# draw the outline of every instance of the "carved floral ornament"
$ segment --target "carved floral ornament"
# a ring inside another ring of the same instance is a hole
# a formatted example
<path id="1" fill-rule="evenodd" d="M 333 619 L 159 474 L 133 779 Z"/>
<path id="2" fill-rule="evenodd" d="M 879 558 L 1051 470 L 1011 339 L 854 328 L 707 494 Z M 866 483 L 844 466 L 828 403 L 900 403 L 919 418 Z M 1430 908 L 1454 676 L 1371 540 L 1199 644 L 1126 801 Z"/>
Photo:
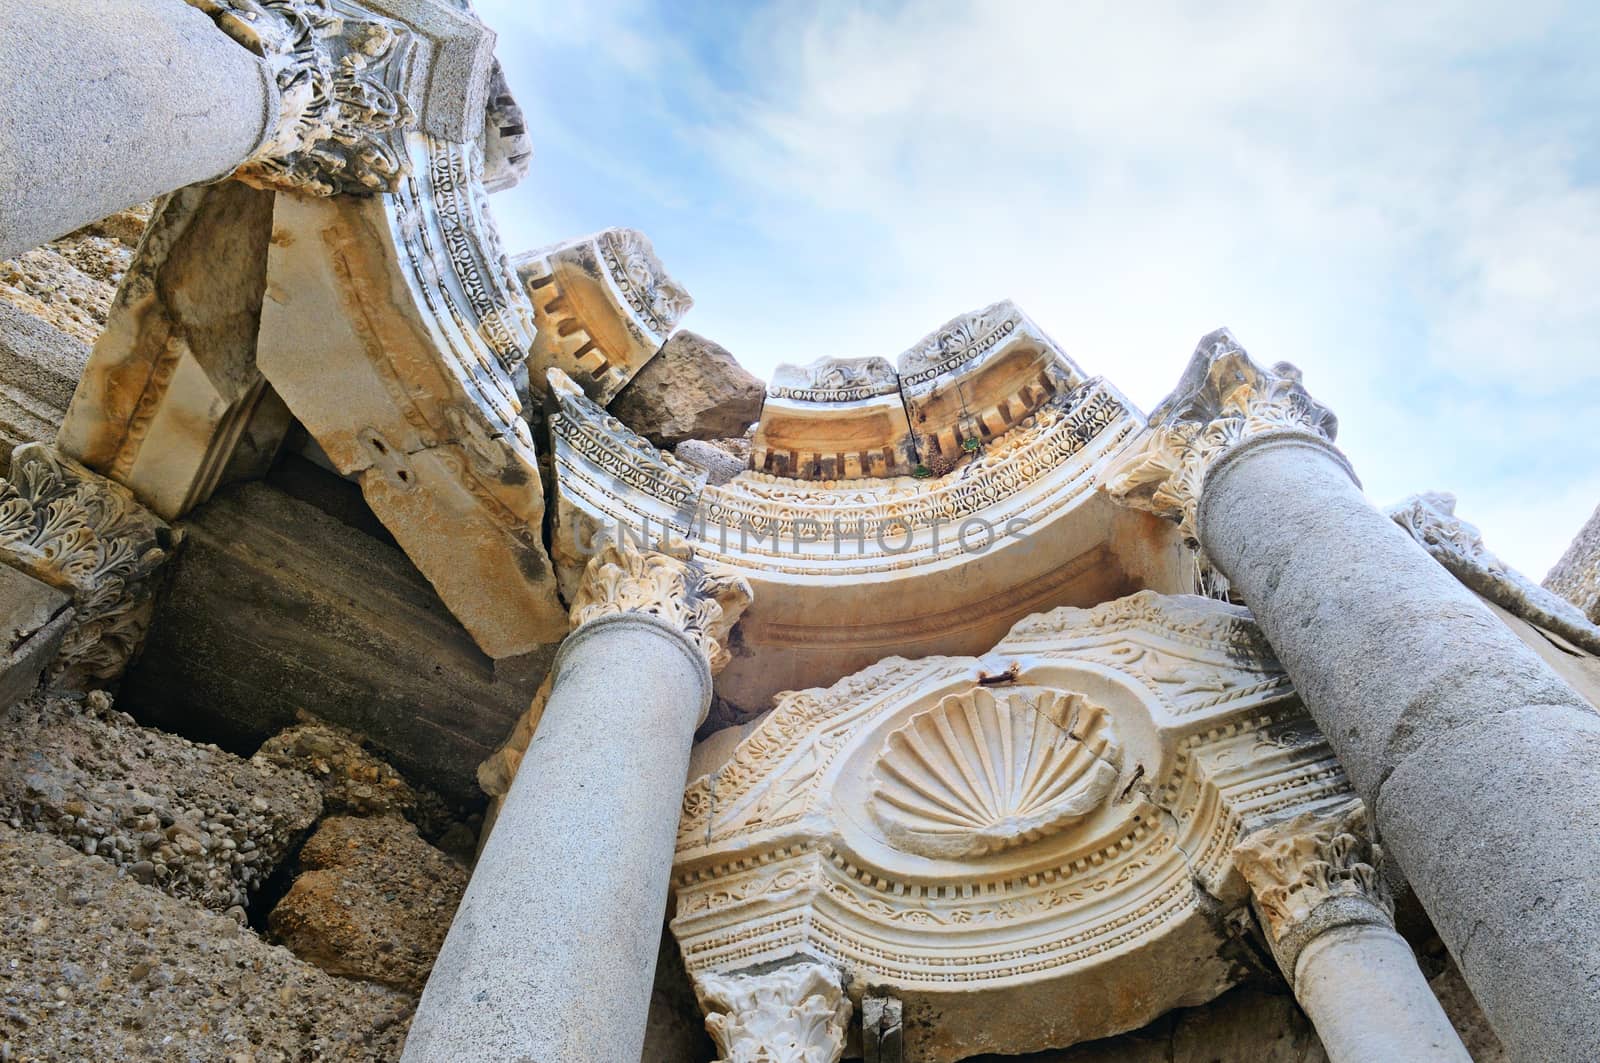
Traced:
<path id="1" fill-rule="evenodd" d="M 695 978 L 722 977 L 806 956 L 846 972 L 848 986 L 884 986 L 905 1003 L 907 1016 L 938 1014 L 939 1036 L 906 1058 L 954 1061 L 966 1032 L 994 1033 L 993 1010 L 1021 989 L 1036 1003 L 984 1051 L 1022 1052 L 1057 1047 L 1145 1022 L 1177 1003 L 1157 974 L 1165 941 L 1215 940 L 1217 959 L 1196 978 L 1221 993 L 1235 978 L 1213 917 L 1216 903 L 1245 903 L 1232 854 L 1243 818 L 1281 818 L 1348 794 L 1348 783 L 1269 654 L 1244 652 L 1260 642 L 1246 613 L 1221 603 L 1143 593 L 1091 609 L 1061 609 L 1029 619 L 985 657 L 888 658 L 827 688 L 787 692 L 721 766 L 686 789 L 674 870 L 675 934 Z M 1137 1002 L 1137 1016 L 1081 1006 L 1084 996 Z"/>
<path id="2" fill-rule="evenodd" d="M 682 543 L 664 544 L 657 550 L 642 549 L 614 541 L 606 541 L 590 561 L 571 607 L 571 625 L 574 630 L 602 617 L 632 612 L 659 617 L 684 632 L 705 656 L 714 675 L 731 660 L 727 645 L 729 634 L 751 600 L 750 584 L 740 576 L 712 573 L 695 561 Z"/>
<path id="3" fill-rule="evenodd" d="M 1113 463 L 1104 480 L 1107 493 L 1126 506 L 1147 510 L 1177 523 L 1191 548 L 1199 549 L 1195 516 L 1205 475 L 1222 455 L 1245 440 L 1276 433 L 1296 433 L 1331 445 L 1337 434 L 1337 421 L 1333 413 L 1312 399 L 1301 384 L 1299 369 L 1283 361 L 1266 370 L 1255 363 L 1227 329 L 1218 329 L 1201 340 L 1177 388 L 1150 414 L 1148 434 Z"/>
<path id="4" fill-rule="evenodd" d="M 43 443 L 30 443 L 13 452 L 10 478 L 0 481 L 0 561 L 72 594 L 75 615 L 49 673 L 56 682 L 76 683 L 117 677 L 144 638 L 152 606 L 148 580 L 176 545 L 179 534 L 137 502 L 125 488 L 65 458 Z"/>
<path id="5" fill-rule="evenodd" d="M 694 985 L 707 1016 L 706 1025 L 720 1051 L 719 1063 L 837 1063 L 843 1053 L 852 1006 L 837 969 L 819 963 L 801 962 L 763 973 L 725 975 L 707 974 L 697 977 Z"/>

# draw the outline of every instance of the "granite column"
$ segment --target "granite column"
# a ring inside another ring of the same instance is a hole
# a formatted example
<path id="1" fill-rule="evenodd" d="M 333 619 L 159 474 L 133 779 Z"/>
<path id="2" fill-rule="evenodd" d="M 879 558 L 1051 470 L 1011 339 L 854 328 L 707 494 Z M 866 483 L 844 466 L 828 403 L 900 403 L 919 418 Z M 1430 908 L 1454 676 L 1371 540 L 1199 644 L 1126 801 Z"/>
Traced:
<path id="1" fill-rule="evenodd" d="M 711 705 L 712 673 L 728 660 L 722 643 L 750 598 L 744 580 L 709 574 L 688 558 L 606 544 L 590 562 L 572 608 L 572 630 L 555 660 L 545 709 L 499 813 L 422 997 L 403 1058 L 408 1063 L 473 1059 L 569 1062 L 640 1059 L 692 735 Z"/>
<path id="2" fill-rule="evenodd" d="M 1557 1062 L 1600 1060 L 1600 833 L 1594 830 L 1600 781 L 1600 715 L 1456 579 L 1363 495 L 1344 456 L 1333 445 L 1336 419 L 1306 393 L 1293 366 L 1258 367 L 1224 329 L 1204 337 L 1177 390 L 1153 413 L 1147 438 L 1120 459 L 1106 487 L 1115 498 L 1174 519 L 1253 613 L 1374 818 L 1377 836 L 1413 888 L 1503 1042 L 1516 1058 Z"/>

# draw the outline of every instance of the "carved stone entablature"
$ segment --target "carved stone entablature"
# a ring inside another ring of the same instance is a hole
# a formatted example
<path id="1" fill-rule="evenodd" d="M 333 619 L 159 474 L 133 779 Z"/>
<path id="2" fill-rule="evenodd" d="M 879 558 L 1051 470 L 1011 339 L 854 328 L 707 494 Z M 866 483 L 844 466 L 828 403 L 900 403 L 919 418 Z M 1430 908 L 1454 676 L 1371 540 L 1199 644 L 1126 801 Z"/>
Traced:
<path id="1" fill-rule="evenodd" d="M 1171 591 L 1188 586 L 1187 557 L 1169 526 L 1119 508 L 1094 489 L 1096 472 L 1135 434 L 1142 417 L 1116 390 L 1097 379 L 1051 402 L 945 477 L 814 483 L 748 471 L 721 485 L 709 485 L 705 473 L 657 451 L 576 391 L 552 388 L 551 436 L 557 490 L 551 549 L 564 589 L 569 595 L 600 531 L 617 527 L 685 539 L 700 559 L 750 579 L 757 598 L 740 631 L 752 654 L 736 659 L 719 682 L 719 694 L 739 708 L 758 712 L 779 689 L 828 682 L 889 652 L 982 652 L 1024 615 L 1058 604 L 1100 601 L 1147 585 Z"/>
<path id="2" fill-rule="evenodd" d="M 233 175 L 261 187 L 313 195 L 394 192 L 411 164 L 404 138 L 415 130 L 458 144 L 480 137 L 491 70 L 494 35 L 462 7 L 439 0 L 188 0 L 236 41 L 267 61 L 273 70 L 280 97 L 280 113 L 276 129 L 262 148 Z"/>
<path id="3" fill-rule="evenodd" d="M 1187 543 L 1198 550 L 1195 518 L 1204 478 L 1213 464 L 1236 445 L 1264 435 L 1294 433 L 1331 446 L 1338 430 L 1335 416 L 1304 391 L 1298 369 L 1283 361 L 1267 371 L 1255 363 L 1225 328 L 1203 336 L 1177 388 L 1150 414 L 1148 435 L 1120 457 L 1106 475 L 1106 489 L 1120 503 L 1152 512 L 1178 524 Z"/>
<path id="4" fill-rule="evenodd" d="M 1009 300 L 954 318 L 899 357 L 898 370 L 906 408 L 922 464 L 939 474 L 953 467 L 964 456 L 1005 432 L 1055 396 L 1079 386 L 1086 376 L 1058 346 Z"/>
<path id="5" fill-rule="evenodd" d="M 1411 496 L 1389 509 L 1389 515 L 1463 584 L 1490 601 L 1529 622 L 1562 637 L 1589 653 L 1600 654 L 1600 630 L 1575 605 L 1537 584 L 1503 562 L 1485 546 L 1480 529 L 1455 515 L 1456 497 L 1450 493 L 1430 492 Z"/>
<path id="6" fill-rule="evenodd" d="M 825 358 L 806 366 L 780 365 L 775 371 L 752 443 L 752 463 L 759 471 L 792 478 L 827 481 L 908 476 L 919 464 L 897 378 L 888 360 L 878 358 L 844 360 Z"/>
<path id="7" fill-rule="evenodd" d="M 514 382 L 532 341 L 533 313 L 501 251 L 484 192 L 476 143 L 453 144 L 413 133 L 407 141 L 413 164 L 392 197 L 277 197 L 257 360 L 260 370 L 340 472 L 358 480 L 370 506 L 485 652 L 496 658 L 520 654 L 562 639 L 568 623 L 542 539 L 544 502 L 538 461 Z"/>
<path id="8" fill-rule="evenodd" d="M 140 505 L 125 488 L 65 458 L 44 444 L 30 443 L 14 450 L 9 479 L 0 480 L 0 562 L 71 594 L 75 613 L 55 661 L 48 668 L 52 681 L 69 687 L 118 678 L 143 639 L 153 607 L 150 579 L 177 544 L 178 532 Z"/>
<path id="9" fill-rule="evenodd" d="M 482 154 L 484 158 L 484 186 L 487 192 L 500 192 L 516 186 L 528 172 L 533 153 L 533 149 L 522 110 L 513 95 L 500 63 L 496 61 L 492 67 L 482 139 Z"/>
<path id="10" fill-rule="evenodd" d="M 1309 811 L 1252 832 L 1234 848 L 1235 862 L 1253 892 L 1255 907 L 1286 975 L 1293 980 L 1297 952 L 1311 937 L 1331 927 L 1356 922 L 1391 922 L 1394 904 L 1378 868 L 1380 862 L 1370 838 L 1365 807 L 1358 801 L 1346 801 L 1329 808 Z"/>
<path id="11" fill-rule="evenodd" d="M 667 274 L 647 237 L 633 229 L 613 228 L 596 234 L 516 256 L 513 265 L 535 308 L 537 335 L 532 350 L 530 378 L 536 388 L 541 386 L 549 369 L 558 368 L 574 379 L 589 397 L 603 405 L 609 402 L 658 351 L 694 303 L 689 294 Z"/>
<path id="12" fill-rule="evenodd" d="M 684 543 L 664 544 L 660 549 L 640 549 L 623 541 L 605 543 L 590 561 L 572 603 L 571 622 L 573 629 L 603 617 L 632 612 L 658 617 L 682 631 L 704 655 L 713 675 L 723 670 L 730 658 L 727 645 L 730 632 L 751 601 L 751 588 L 740 576 L 711 572 L 693 559 Z"/>
<path id="13" fill-rule="evenodd" d="M 838 1063 L 844 1051 L 853 1005 L 844 990 L 838 970 L 823 964 L 802 960 L 773 970 L 746 974 L 703 974 L 695 979 L 695 988 L 706 1017 L 706 1025 L 720 1052 L 719 1063 Z"/>
<path id="14" fill-rule="evenodd" d="M 759 969 L 798 954 L 841 968 L 853 996 L 870 986 L 903 1001 L 906 1061 L 948 1061 L 986 1052 L 1019 1053 L 1062 1046 L 1143 1025 L 1171 1007 L 1198 1004 L 1239 977 L 1215 910 L 1247 905 L 1250 896 L 1233 863 L 1233 848 L 1249 825 L 1327 804 L 1349 793 L 1345 778 L 1244 611 L 1212 600 L 1142 593 L 1090 609 L 1065 608 L 1030 618 L 984 657 L 888 658 L 829 687 L 789 692 L 723 761 L 686 790 L 677 846 L 673 930 L 696 979 Z M 1176 963 L 1189 973 L 1182 982 L 1166 977 Z"/>

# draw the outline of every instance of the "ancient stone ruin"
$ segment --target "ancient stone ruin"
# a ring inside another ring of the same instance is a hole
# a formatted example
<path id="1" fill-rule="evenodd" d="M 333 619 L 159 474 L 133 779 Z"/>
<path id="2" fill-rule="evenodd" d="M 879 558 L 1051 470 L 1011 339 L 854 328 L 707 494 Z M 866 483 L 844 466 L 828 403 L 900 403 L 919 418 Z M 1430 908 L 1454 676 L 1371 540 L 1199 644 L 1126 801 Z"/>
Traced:
<path id="1" fill-rule="evenodd" d="M 1226 328 L 1202 336 L 1169 397 L 1148 414 L 1008 300 L 957 314 L 894 357 L 822 358 L 757 380 L 714 340 L 679 328 L 694 303 L 643 233 L 619 227 L 508 255 L 488 200 L 523 177 L 531 150 L 485 24 L 451 0 L 119 0 L 117 19 L 86 0 L 0 6 L 0 613 L 0 1060 L 369 1060 L 573 1063 L 1087 1061 L 1572 1061 L 1600 1060 L 1600 534 L 1591 523 L 1543 587 L 1501 562 L 1443 492 L 1375 509 L 1337 443 L 1337 419 L 1292 365 L 1256 359 Z M 78 72 L 70 94 L 34 76 L 46 67 Z"/>

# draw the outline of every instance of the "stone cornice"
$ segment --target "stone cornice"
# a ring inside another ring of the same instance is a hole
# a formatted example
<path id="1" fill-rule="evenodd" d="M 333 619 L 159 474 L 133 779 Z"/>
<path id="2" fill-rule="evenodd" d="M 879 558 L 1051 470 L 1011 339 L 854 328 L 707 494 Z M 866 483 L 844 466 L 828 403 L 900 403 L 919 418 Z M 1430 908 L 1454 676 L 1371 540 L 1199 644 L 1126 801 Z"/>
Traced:
<path id="1" fill-rule="evenodd" d="M 1535 583 L 1506 564 L 1485 546 L 1480 529 L 1455 514 L 1456 499 L 1451 493 L 1429 492 L 1410 496 L 1388 510 L 1389 516 L 1467 587 L 1515 615 L 1564 638 L 1590 653 L 1600 654 L 1600 629 L 1571 603 Z"/>
<path id="2" fill-rule="evenodd" d="M 1331 809 L 1304 813 L 1291 819 L 1256 830 L 1234 846 L 1235 864 L 1253 892 L 1257 911 L 1284 972 L 1292 979 L 1298 953 L 1310 939 L 1332 926 L 1392 921 L 1393 903 L 1379 872 L 1380 857 L 1370 839 L 1365 806 L 1356 800 Z"/>
<path id="3" fill-rule="evenodd" d="M 1338 422 L 1329 410 L 1315 401 L 1301 385 L 1299 369 L 1283 361 L 1266 370 L 1254 362 L 1226 328 L 1203 336 L 1177 388 L 1151 414 L 1148 434 L 1114 461 L 1104 481 L 1107 492 L 1122 504 L 1151 512 L 1177 523 L 1191 547 L 1199 548 L 1196 514 L 1205 476 L 1220 459 L 1245 442 L 1273 435 L 1294 435 L 1320 443 L 1332 451 Z"/>
<path id="4" fill-rule="evenodd" d="M 574 630 L 600 618 L 626 613 L 639 613 L 653 616 L 679 629 L 704 656 L 713 674 L 719 672 L 732 658 L 726 646 L 730 633 L 752 598 L 749 582 L 738 576 L 710 572 L 691 558 L 685 548 L 664 545 L 661 550 L 639 549 L 629 543 L 612 541 L 603 544 L 588 564 L 571 606 L 571 623 Z"/>
<path id="5" fill-rule="evenodd" d="M 743 1063 L 779 1059 L 793 1063 L 837 1063 L 843 1053 L 852 1006 L 837 969 L 815 962 L 800 962 L 759 974 L 702 974 L 696 978 L 696 989 L 707 1016 L 706 1026 L 720 1049 L 719 1063 Z"/>
<path id="6" fill-rule="evenodd" d="M 317 195 L 393 192 L 410 166 L 403 138 L 415 129 L 455 143 L 476 139 L 481 131 L 491 68 L 493 35 L 468 13 L 446 3 L 336 0 L 187 0 L 239 44 L 264 59 L 272 71 L 280 97 L 278 122 L 263 145 L 233 175 L 263 188 Z"/>

